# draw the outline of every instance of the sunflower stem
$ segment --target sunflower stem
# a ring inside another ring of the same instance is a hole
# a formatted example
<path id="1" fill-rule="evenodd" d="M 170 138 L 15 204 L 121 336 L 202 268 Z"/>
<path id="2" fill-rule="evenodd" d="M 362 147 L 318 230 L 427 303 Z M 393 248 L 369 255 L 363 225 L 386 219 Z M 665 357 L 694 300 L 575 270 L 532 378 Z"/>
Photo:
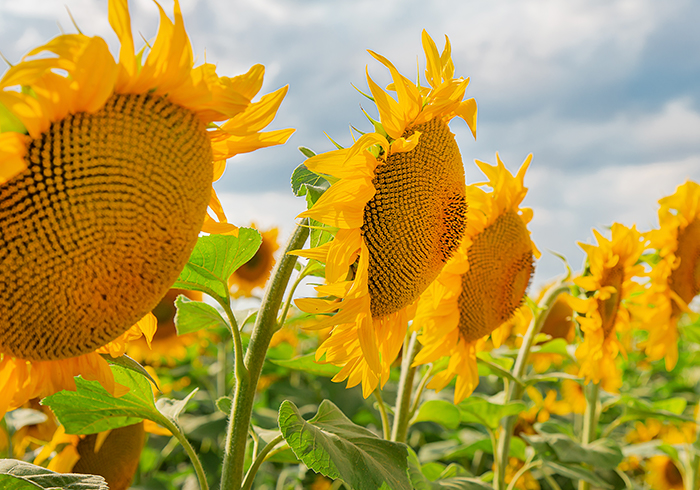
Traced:
<path id="1" fill-rule="evenodd" d="M 405 442 L 407 435 L 409 423 L 411 398 L 414 378 L 417 367 L 412 367 L 413 360 L 418 351 L 415 331 L 404 343 L 404 354 L 401 366 L 401 374 L 398 387 L 398 397 L 396 403 L 394 420 L 391 437 L 391 440 L 397 442 Z"/>
<path id="2" fill-rule="evenodd" d="M 234 351 L 234 356 L 236 385 L 242 384 L 248 376 L 247 370 L 243 362 L 243 352 L 241 336 L 239 328 L 230 304 L 230 296 L 227 301 L 219 302 L 225 311 L 228 319 L 231 333 L 234 341 L 233 345 Z"/>
<path id="3" fill-rule="evenodd" d="M 424 390 L 433 373 L 434 366 L 432 363 L 428 369 L 427 369 L 418 386 L 414 395 L 413 401 L 410 409 L 409 420 L 413 417 L 419 406 L 421 397 Z"/>
<path id="4" fill-rule="evenodd" d="M 179 442 L 183 447 L 189 458 L 194 468 L 197 479 L 199 484 L 200 490 L 208 490 L 209 488 L 205 473 L 201 462 L 196 452 L 177 423 L 162 415 L 156 422 L 167 428 Z"/>
<path id="5" fill-rule="evenodd" d="M 551 289 L 542 300 L 540 309 L 536 314 L 535 320 L 531 323 L 525 335 L 514 366 L 512 374 L 516 380 L 521 380 L 524 375 L 531 349 L 534 343 L 535 338 L 540 331 L 554 302 L 559 295 L 569 290 L 569 286 L 562 284 Z M 506 418 L 502 423 L 498 439 L 497 454 L 495 458 L 495 467 L 493 485 L 494 490 L 505 490 L 505 470 L 508 464 L 511 440 L 517 419 L 517 414 Z M 521 399 L 525 390 L 525 384 L 514 382 L 509 384 L 506 393 L 505 404 Z"/>
<path id="6" fill-rule="evenodd" d="M 391 435 L 390 430 L 390 426 L 387 413 L 386 407 L 382 398 L 381 394 L 381 390 L 378 386 L 373 392 L 375 396 L 379 410 L 382 423 L 383 436 L 385 440 L 390 440 Z"/>
<path id="7" fill-rule="evenodd" d="M 595 383 L 590 383 L 585 387 L 586 407 L 584 415 L 583 433 L 582 431 L 581 443 L 584 445 L 590 444 L 595 439 L 596 435 L 598 416 L 598 408 L 599 384 Z M 590 482 L 583 480 L 579 480 L 578 487 L 579 490 L 590 490 Z"/>
<path id="8" fill-rule="evenodd" d="M 266 445 L 257 456 L 253 456 L 255 459 L 252 464 L 247 473 L 243 485 L 243 490 L 250 490 L 254 481 L 257 472 L 259 468 L 265 460 L 267 455 L 272 451 L 277 444 L 283 440 L 283 436 L 280 434 L 267 444 Z"/>
<path id="9" fill-rule="evenodd" d="M 278 327 L 277 318 L 282 300 L 298 257 L 287 253 L 293 250 L 301 249 L 309 236 L 308 222 L 306 218 L 296 229 L 286 246 L 284 254 L 275 267 L 267 286 L 246 353 L 244 363 L 248 376 L 236 383 L 234 396 L 229 419 L 224 457 L 221 490 L 241 490 L 243 480 L 245 452 L 256 389 L 271 338 Z"/>

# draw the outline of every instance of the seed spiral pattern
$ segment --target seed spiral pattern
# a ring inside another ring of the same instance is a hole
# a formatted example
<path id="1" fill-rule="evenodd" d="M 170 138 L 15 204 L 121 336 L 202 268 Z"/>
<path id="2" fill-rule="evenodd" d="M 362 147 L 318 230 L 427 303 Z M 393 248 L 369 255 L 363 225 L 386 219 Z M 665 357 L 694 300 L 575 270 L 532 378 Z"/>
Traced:
<path id="1" fill-rule="evenodd" d="M 686 303 L 690 303 L 695 296 L 700 292 L 700 219 L 695 219 L 682 230 L 678 232 L 678 245 L 675 255 L 680 258 L 680 265 L 671 273 L 670 284 L 672 290 L 678 294 Z M 675 301 L 673 303 L 674 315 L 680 315 L 681 311 Z"/>
<path id="2" fill-rule="evenodd" d="M 512 317 L 516 309 L 520 307 L 534 270 L 533 253 L 532 245 L 526 225 L 514 210 L 509 210 L 501 215 L 489 226 L 477 235 L 467 253 L 470 268 L 462 277 L 462 291 L 458 299 L 460 313 L 459 328 L 462 339 L 466 342 L 472 342 L 489 334 Z"/>
<path id="3" fill-rule="evenodd" d="M 158 304 L 186 262 L 197 239 L 210 197 L 213 172 L 211 144 L 204 126 L 193 113 L 161 98 L 145 94 L 113 95 L 97 113 L 76 113 L 52 124 L 42 136 L 31 141 L 27 154 L 28 169 L 0 187 L 0 352 L 30 360 L 54 360 L 86 354 L 116 338 Z"/>
<path id="4" fill-rule="evenodd" d="M 406 139 L 416 131 L 421 132 L 419 143 L 412 151 L 388 155 L 386 163 L 377 165 L 373 182 L 377 194 L 364 207 L 362 233 L 369 252 L 369 288 L 371 312 L 375 319 L 398 311 L 412 303 L 438 275 L 446 261 L 450 259 L 461 241 L 465 227 L 466 210 L 464 172 L 462 159 L 453 134 L 442 120 L 437 118 L 407 130 L 403 135 Z"/>

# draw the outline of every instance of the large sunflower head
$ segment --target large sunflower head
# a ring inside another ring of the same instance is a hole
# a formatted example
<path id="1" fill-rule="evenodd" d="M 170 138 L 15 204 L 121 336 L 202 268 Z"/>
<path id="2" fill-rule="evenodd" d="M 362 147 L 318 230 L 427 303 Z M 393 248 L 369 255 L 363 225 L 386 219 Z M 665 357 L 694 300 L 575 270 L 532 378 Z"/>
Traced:
<path id="1" fill-rule="evenodd" d="M 368 83 L 380 117 L 375 132 L 364 134 L 351 147 L 318 155 L 305 162 L 309 170 L 330 177 L 334 183 L 302 217 L 308 217 L 337 230 L 332 241 L 317 248 L 298 253 L 326 263 L 326 285 L 317 288 L 320 295 L 330 299 L 303 300 L 297 303 L 302 310 L 318 313 L 340 310 L 318 327 L 336 326 L 331 336 L 317 351 L 317 357 L 344 368 L 335 381 L 348 380 L 348 387 L 362 382 L 364 395 L 368 396 L 381 379 L 382 384 L 388 379 L 389 367 L 397 355 L 405 335 L 409 308 L 436 277 L 457 249 L 465 228 L 466 203 L 464 170 L 458 146 L 447 124 L 456 116 L 463 118 L 475 134 L 476 124 L 476 104 L 474 99 L 463 100 L 469 80 L 455 77 L 448 41 L 441 55 L 425 30 L 422 37 L 427 63 L 425 75 L 429 86 L 423 87 L 408 80 L 385 58 L 370 51 L 371 55 L 390 70 L 393 82 L 388 88 L 396 93 L 396 100 L 383 90 L 367 75 Z"/>
<path id="2" fill-rule="evenodd" d="M 211 184 L 222 175 L 227 157 L 286 141 L 292 130 L 260 132 L 272 119 L 285 94 L 285 87 L 253 104 L 252 100 L 261 87 L 264 68 L 258 65 L 236 78 L 219 77 L 210 63 L 194 67 L 192 51 L 177 0 L 172 22 L 160 8 L 160 28 L 148 52 L 135 52 L 126 0 L 109 1 L 109 20 L 121 43 L 118 61 L 111 56 L 104 39 L 78 34 L 62 35 L 33 50 L 1 76 L 0 87 L 0 225 L 0 368 L 8 369 L 8 358 L 16 359 L 19 371 L 29 369 L 24 360 L 40 362 L 67 361 L 88 355 L 124 333 L 157 304 L 186 263 L 200 231 L 236 233 L 236 227 L 227 223 Z M 219 217 L 218 223 L 207 214 L 208 206 Z M 18 391 L 29 379 L 15 379 Z"/>
<path id="3" fill-rule="evenodd" d="M 649 233 L 650 245 L 658 253 L 659 261 L 653 267 L 651 273 L 651 287 L 649 288 L 648 301 L 655 306 L 652 319 L 643 326 L 649 331 L 649 339 L 643 344 L 647 355 L 652 360 L 665 359 L 666 369 L 673 369 L 678 359 L 678 333 L 677 324 L 682 313 L 690 311 L 688 305 L 700 291 L 700 186 L 691 180 L 678 187 L 674 194 L 660 200 L 659 219 L 660 228 Z"/>
<path id="4" fill-rule="evenodd" d="M 438 390 L 444 388 L 456 375 L 455 404 L 471 393 L 478 384 L 476 353 L 485 348 L 485 341 L 490 335 L 497 345 L 507 336 L 500 333 L 499 328 L 505 328 L 510 332 L 510 320 L 518 314 L 534 269 L 534 258 L 540 254 L 531 240 L 527 225 L 532 217 L 532 210 L 519 207 L 528 190 L 524 186 L 524 176 L 531 160 L 531 154 L 524 162 L 516 176 L 511 175 L 497 155 L 497 166 L 477 161 L 478 165 L 487 176 L 492 191 L 488 193 L 479 188 L 479 184 L 469 185 L 466 193 L 469 204 L 466 233 L 459 250 L 419 301 L 413 328 L 422 329 L 418 339 L 423 346 L 415 360 L 416 364 L 429 363 L 448 355 L 450 360 L 447 368 L 432 379 L 428 387 Z"/>
<path id="5" fill-rule="evenodd" d="M 251 297 L 255 288 L 261 288 L 265 286 L 275 263 L 274 254 L 279 248 L 277 227 L 261 232 L 262 237 L 262 241 L 258 250 L 253 257 L 235 271 L 229 279 L 229 285 L 231 289 L 233 297 Z M 255 224 L 251 224 L 252 228 L 256 228 Z"/>
<path id="6" fill-rule="evenodd" d="M 657 455 L 648 459 L 645 466 L 645 479 L 650 488 L 657 490 L 682 490 L 685 488 L 683 475 L 673 460 L 669 457 L 665 455 Z"/>
<path id="7" fill-rule="evenodd" d="M 596 383 L 603 381 L 608 391 L 616 391 L 620 382 L 620 374 L 615 362 L 618 353 L 624 349 L 616 334 L 628 332 L 630 325 L 630 312 L 635 302 L 632 298 L 642 292 L 643 288 L 636 279 L 644 276 L 644 268 L 638 261 L 645 247 L 645 241 L 635 227 L 629 228 L 615 222 L 611 228 L 611 239 L 604 238 L 598 231 L 593 230 L 598 242 L 597 245 L 579 243 L 587 255 L 588 268 L 585 274 L 574 279 L 574 283 L 586 293 L 586 299 L 580 299 L 569 296 L 568 300 L 573 309 L 580 314 L 577 319 L 584 337 L 583 343 L 577 348 L 576 356 L 581 366 L 579 375 Z M 637 313 L 642 314 L 641 310 L 637 309 Z"/>

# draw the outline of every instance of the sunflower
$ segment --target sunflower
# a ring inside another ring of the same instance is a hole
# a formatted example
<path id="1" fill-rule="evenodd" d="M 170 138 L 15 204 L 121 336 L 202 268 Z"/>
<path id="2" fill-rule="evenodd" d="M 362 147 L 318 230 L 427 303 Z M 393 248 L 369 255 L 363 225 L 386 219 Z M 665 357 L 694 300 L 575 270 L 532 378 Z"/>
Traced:
<path id="1" fill-rule="evenodd" d="M 652 456 L 647 462 L 645 466 L 646 472 L 645 480 L 650 487 L 655 490 L 684 490 L 683 476 L 678 467 L 670 457 L 662 455 Z"/>
<path id="2" fill-rule="evenodd" d="M 202 301 L 202 293 L 177 289 L 170 289 L 152 312 L 157 320 L 157 328 L 150 342 L 143 338 L 129 343 L 126 353 L 136 361 L 154 366 L 159 366 L 163 363 L 169 366 L 174 366 L 176 362 L 184 360 L 187 355 L 188 347 L 204 340 L 202 335 L 206 335 L 203 331 L 195 332 L 182 335 L 178 335 L 174 321 L 176 313 L 175 301 L 179 295 L 183 295 L 190 300 L 197 301 Z"/>
<path id="3" fill-rule="evenodd" d="M 422 41 L 427 61 L 425 74 L 429 86 L 423 87 L 408 80 L 385 58 L 371 51 L 371 55 L 390 70 L 394 82 L 387 88 L 396 92 L 398 101 L 381 89 L 367 73 L 368 83 L 382 122 L 375 122 L 375 132 L 364 134 L 351 147 L 317 155 L 305 162 L 309 170 L 328 177 L 332 185 L 302 217 L 312 218 L 335 232 L 333 240 L 321 246 L 295 253 L 326 263 L 326 284 L 316 288 L 321 298 L 296 300 L 299 308 L 310 313 L 337 313 L 317 324 L 316 328 L 334 327 L 332 334 L 317 350 L 316 358 L 343 367 L 334 381 L 348 380 L 348 388 L 362 383 L 364 397 L 388 380 L 390 366 L 397 356 L 404 339 L 411 307 L 456 251 L 464 231 L 466 209 L 464 168 L 457 143 L 447 124 L 454 117 L 462 117 L 476 135 L 476 104 L 474 99 L 463 100 L 469 79 L 455 78 L 449 38 L 441 55 L 431 38 L 423 30 Z"/>
<path id="4" fill-rule="evenodd" d="M 649 338 L 643 345 L 647 355 L 652 361 L 664 358 L 667 370 L 673 369 L 678 359 L 678 334 L 677 323 L 682 314 L 690 311 L 688 305 L 700 291 L 700 186 L 691 180 L 680 186 L 673 195 L 661 199 L 659 213 L 660 229 L 648 233 L 652 247 L 658 251 L 660 261 L 653 266 L 651 273 L 652 285 L 649 291 L 649 302 L 655 306 L 653 318 L 643 326 L 649 331 Z"/>
<path id="5" fill-rule="evenodd" d="M 586 382 L 603 383 L 603 388 L 616 393 L 621 383 L 620 372 L 615 362 L 617 355 L 625 350 L 617 335 L 628 331 L 630 327 L 630 312 L 634 307 L 633 297 L 643 292 L 642 286 L 633 279 L 644 276 L 644 268 L 638 261 L 645 247 L 645 243 L 641 234 L 634 227 L 628 228 L 616 222 L 611 228 L 612 238 L 609 240 L 593 229 L 598 245 L 578 243 L 587 254 L 588 272 L 574 279 L 574 283 L 587 293 L 587 298 L 583 299 L 567 296 L 570 306 L 581 315 L 576 318 L 583 334 L 583 341 L 576 350 L 576 357 L 580 364 L 579 376 L 584 377 Z M 645 312 L 637 308 L 637 314 L 641 316 Z"/>
<path id="6" fill-rule="evenodd" d="M 145 439 L 144 421 L 136 424 L 89 435 L 74 435 L 66 434 L 62 425 L 58 427 L 49 443 L 45 445 L 35 459 L 33 463 L 39 465 L 43 463 L 54 453 L 48 464 L 48 469 L 61 473 L 93 474 L 103 476 L 107 482 L 110 490 L 125 490 L 129 488 L 138 466 Z"/>
<path id="7" fill-rule="evenodd" d="M 497 155 L 497 165 L 476 161 L 488 179 L 487 183 L 493 190 L 489 194 L 474 184 L 468 186 L 466 194 L 469 205 L 466 234 L 459 249 L 435 282 L 425 292 L 418 305 L 413 327 L 421 332 L 418 338 L 423 347 L 416 357 L 415 364 L 431 363 L 444 356 L 450 357 L 448 367 L 434 377 L 427 386 L 441 391 L 456 375 L 455 404 L 473 392 L 479 381 L 476 354 L 484 349 L 489 335 L 496 348 L 509 335 L 514 315 L 526 315 L 520 309 L 534 269 L 534 257 L 539 257 L 539 252 L 531 240 L 527 225 L 532 217 L 531 209 L 519 207 L 527 192 L 524 186 L 524 177 L 532 156 L 527 157 L 516 176 L 511 175 Z"/>
<path id="8" fill-rule="evenodd" d="M 274 254 L 279 248 L 277 227 L 262 232 L 262 241 L 260 247 L 253 257 L 235 271 L 229 279 L 229 285 L 232 289 L 232 297 L 251 297 L 253 289 L 257 287 L 264 287 L 270 275 L 272 269 L 275 263 Z M 251 224 L 252 228 L 256 228 L 255 224 Z"/>
<path id="9" fill-rule="evenodd" d="M 146 56 L 144 49 L 135 55 L 127 0 L 109 1 L 109 20 L 122 46 L 116 62 L 103 39 L 79 34 L 62 35 L 32 50 L 0 79 L 0 241 L 0 386 L 0 413 L 33 397 L 73 386 L 73 376 L 81 373 L 99 380 L 115 395 L 115 386 L 106 362 L 94 352 L 126 332 L 159 302 L 186 262 L 200 232 L 236 233 L 237 228 L 227 222 L 211 184 L 223 173 L 227 157 L 284 142 L 293 130 L 259 132 L 272 120 L 286 92 L 286 87 L 251 103 L 262 84 L 264 69 L 260 64 L 236 78 L 219 77 L 210 63 L 194 67 L 192 51 L 177 0 L 172 23 L 160 6 L 160 29 Z M 111 353 L 123 349 L 123 343 L 107 348 Z M 208 206 L 219 219 L 218 223 L 207 214 Z"/>

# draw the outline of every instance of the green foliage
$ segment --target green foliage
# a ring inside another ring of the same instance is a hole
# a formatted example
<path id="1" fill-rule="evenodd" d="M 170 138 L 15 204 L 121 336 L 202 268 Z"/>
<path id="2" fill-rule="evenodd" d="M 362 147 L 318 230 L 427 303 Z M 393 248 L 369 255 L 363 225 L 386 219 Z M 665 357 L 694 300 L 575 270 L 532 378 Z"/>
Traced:
<path id="1" fill-rule="evenodd" d="M 200 237 L 185 267 L 172 287 L 183 289 L 203 292 L 221 301 L 226 301 L 228 297 L 228 278 L 241 266 L 253 257 L 261 245 L 262 237 L 258 231 L 250 228 L 239 228 L 238 236 L 224 235 L 213 235 Z"/>
<path id="2" fill-rule="evenodd" d="M 329 377 L 333 377 L 342 369 L 332 364 L 324 363 L 316 363 L 314 354 L 308 354 L 292 359 L 269 359 L 273 364 L 297 371 L 305 372 L 314 375 Z"/>
<path id="3" fill-rule="evenodd" d="M 48 490 L 108 490 L 107 484 L 103 477 L 95 475 L 63 474 L 53 472 L 42 467 L 16 460 L 0 460 L 0 487 L 4 490 L 35 490 L 39 489 Z"/>
<path id="4" fill-rule="evenodd" d="M 227 324 L 217 309 L 203 302 L 193 301 L 183 295 L 179 295 L 175 301 L 177 312 L 174 320 L 178 335 L 181 335 L 198 331 L 202 329 L 211 328 L 228 328 Z"/>
<path id="5" fill-rule="evenodd" d="M 410 423 L 413 424 L 419 422 L 433 422 L 438 423 L 449 429 L 456 429 L 460 423 L 460 410 L 453 404 L 449 402 L 441 400 L 429 400 L 422 404 L 413 418 Z"/>
<path id="6" fill-rule="evenodd" d="M 492 430 L 496 430 L 499 426 L 502 418 L 520 413 L 526 409 L 526 405 L 522 402 L 516 401 L 505 404 L 494 403 L 477 395 L 474 395 L 464 400 L 458 405 L 460 412 L 462 423 L 476 423 L 484 425 Z"/>
<path id="7" fill-rule="evenodd" d="M 452 464 L 443 469 L 437 476 L 432 473 L 433 466 L 424 465 L 422 468 L 419 461 L 413 450 L 409 450 L 408 463 L 409 461 L 409 476 L 412 487 L 416 490 L 439 490 L 443 489 L 464 490 L 485 490 L 493 488 L 482 481 L 471 477 L 473 476 L 459 465 Z"/>
<path id="8" fill-rule="evenodd" d="M 354 424 L 331 402 L 323 400 L 315 416 L 307 422 L 303 418 L 294 404 L 287 401 L 283 402 L 279 411 L 279 426 L 285 439 L 296 456 L 310 468 L 332 479 L 341 478 L 355 490 L 375 490 L 385 486 L 393 490 L 412 489 L 408 476 L 408 450 L 405 445 L 383 440 L 365 428 Z"/>

